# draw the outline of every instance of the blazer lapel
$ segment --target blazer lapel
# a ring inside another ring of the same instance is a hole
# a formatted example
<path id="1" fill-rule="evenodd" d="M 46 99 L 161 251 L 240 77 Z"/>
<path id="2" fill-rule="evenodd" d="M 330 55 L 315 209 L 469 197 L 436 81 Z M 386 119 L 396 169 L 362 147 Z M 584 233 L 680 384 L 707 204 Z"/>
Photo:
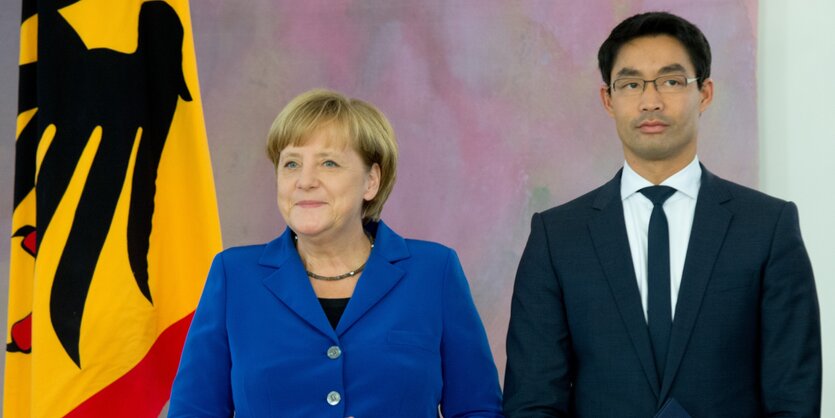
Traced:
<path id="1" fill-rule="evenodd" d="M 293 243 L 292 231 L 288 227 L 281 236 L 267 245 L 259 261 L 260 264 L 277 268 L 274 272 L 263 279 L 263 285 L 278 299 L 301 318 L 317 330 L 337 342 L 336 335 L 318 301 Z"/>
<path id="2" fill-rule="evenodd" d="M 659 403 L 666 398 L 682 359 L 694 326 L 713 267 L 731 221 L 732 214 L 720 205 L 732 198 L 730 193 L 713 174 L 709 172 L 702 166 L 702 181 L 696 205 L 694 216 L 677 303 Z"/>
<path id="3" fill-rule="evenodd" d="M 409 253 L 404 239 L 395 233 L 381 221 L 376 224 L 372 223 L 366 226 L 369 230 L 376 228 L 375 243 L 365 269 L 357 283 L 355 290 L 336 328 L 336 334 L 341 336 L 396 286 L 405 274 L 403 270 L 391 263 L 395 261 L 409 257 Z"/>
<path id="4" fill-rule="evenodd" d="M 659 395 L 660 386 L 652 354 L 648 330 L 637 285 L 625 224 L 622 202 L 620 196 L 620 184 L 621 172 L 619 171 L 613 180 L 601 187 L 592 207 L 600 212 L 599 216 L 592 218 L 589 223 L 590 232 L 598 256 L 616 302 L 618 309 L 648 381 L 655 395 Z"/>

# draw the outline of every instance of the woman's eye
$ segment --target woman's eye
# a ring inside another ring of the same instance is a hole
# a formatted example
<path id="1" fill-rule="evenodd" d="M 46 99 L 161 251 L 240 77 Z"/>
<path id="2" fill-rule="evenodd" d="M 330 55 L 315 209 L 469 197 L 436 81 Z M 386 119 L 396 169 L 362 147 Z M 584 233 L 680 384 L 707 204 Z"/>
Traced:
<path id="1" fill-rule="evenodd" d="M 298 167 L 299 165 L 297 162 L 293 161 L 289 161 L 284 164 L 284 167 L 290 169 L 294 169 Z"/>
<path id="2" fill-rule="evenodd" d="M 331 160 L 327 160 L 323 162 L 323 166 L 330 168 L 334 168 L 339 166 L 338 164 Z"/>

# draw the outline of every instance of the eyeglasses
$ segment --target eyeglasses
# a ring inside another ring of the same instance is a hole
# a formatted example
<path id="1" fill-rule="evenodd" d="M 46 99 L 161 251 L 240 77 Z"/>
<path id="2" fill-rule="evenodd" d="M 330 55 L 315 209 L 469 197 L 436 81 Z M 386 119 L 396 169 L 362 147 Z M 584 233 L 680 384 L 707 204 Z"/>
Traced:
<path id="1" fill-rule="evenodd" d="M 623 78 L 617 79 L 612 82 L 610 87 L 613 92 L 619 95 L 626 96 L 636 96 L 642 94 L 645 90 L 648 83 L 652 83 L 658 93 L 664 94 L 671 93 L 678 93 L 684 91 L 689 84 L 698 80 L 698 78 L 688 78 L 684 75 L 665 75 L 652 80 L 645 80 L 638 78 Z"/>

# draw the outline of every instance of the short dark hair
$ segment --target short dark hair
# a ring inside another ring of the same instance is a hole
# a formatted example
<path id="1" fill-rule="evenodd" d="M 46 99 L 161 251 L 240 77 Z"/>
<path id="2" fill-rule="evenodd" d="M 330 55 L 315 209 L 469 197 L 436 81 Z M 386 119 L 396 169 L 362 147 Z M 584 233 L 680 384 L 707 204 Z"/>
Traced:
<path id="1" fill-rule="evenodd" d="M 636 38 L 646 36 L 668 35 L 674 37 L 684 46 L 695 69 L 698 80 L 698 87 L 701 88 L 703 81 L 710 77 L 711 57 L 710 45 L 701 30 L 690 22 L 678 16 L 665 12 L 649 12 L 635 15 L 623 21 L 615 27 L 601 46 L 598 53 L 598 62 L 603 80 L 608 87 L 611 83 L 611 74 L 615 60 L 622 46 L 626 43 Z"/>

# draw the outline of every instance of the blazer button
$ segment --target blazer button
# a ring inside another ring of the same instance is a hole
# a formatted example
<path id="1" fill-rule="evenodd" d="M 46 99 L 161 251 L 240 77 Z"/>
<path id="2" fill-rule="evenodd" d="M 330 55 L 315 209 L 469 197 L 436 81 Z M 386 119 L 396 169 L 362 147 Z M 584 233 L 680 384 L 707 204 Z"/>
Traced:
<path id="1" fill-rule="evenodd" d="M 334 406 L 340 403 L 341 399 L 341 395 L 337 392 L 336 391 L 332 391 L 328 393 L 327 397 L 327 401 L 329 405 Z"/>
<path id="2" fill-rule="evenodd" d="M 327 357 L 330 359 L 334 360 L 340 357 L 341 355 L 341 349 L 337 346 L 332 346 L 328 348 L 327 353 Z"/>

